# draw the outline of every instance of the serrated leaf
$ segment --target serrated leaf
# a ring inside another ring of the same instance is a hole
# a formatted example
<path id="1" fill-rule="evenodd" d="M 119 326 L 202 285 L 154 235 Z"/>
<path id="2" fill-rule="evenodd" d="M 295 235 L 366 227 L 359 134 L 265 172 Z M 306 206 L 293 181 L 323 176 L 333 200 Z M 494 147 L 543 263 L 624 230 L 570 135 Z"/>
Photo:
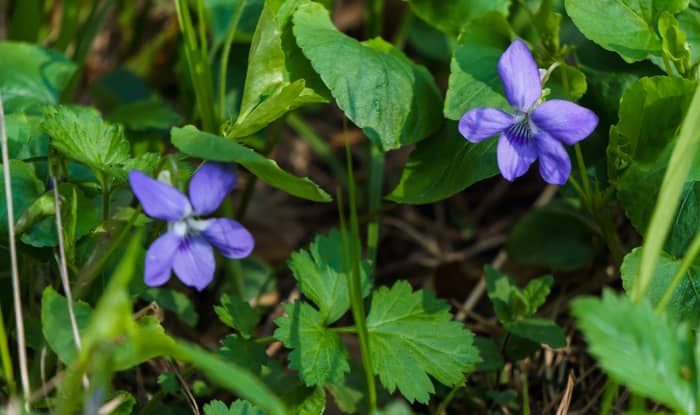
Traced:
<path id="1" fill-rule="evenodd" d="M 262 365 L 266 364 L 268 360 L 264 346 L 254 341 L 233 334 L 225 337 L 222 341 L 222 345 L 218 353 L 227 360 L 247 369 L 254 373 L 258 373 Z"/>
<path id="2" fill-rule="evenodd" d="M 448 386 L 456 385 L 464 380 L 464 375 L 474 370 L 480 360 L 478 352 L 473 343 L 473 334 L 460 323 L 452 320 L 448 304 L 436 298 L 432 292 L 420 290 L 413 293 L 411 286 L 405 281 L 399 281 L 390 288 L 382 287 L 373 293 L 370 311 L 367 317 L 367 327 L 369 334 L 369 346 L 374 373 L 378 375 L 383 385 L 391 392 L 398 388 L 402 395 L 411 402 L 416 401 L 427 404 L 434 387 L 429 376 Z"/>
<path id="3" fill-rule="evenodd" d="M 249 338 L 253 335 L 260 318 L 260 314 L 256 310 L 251 307 L 249 303 L 242 300 L 236 296 L 231 296 L 224 294 L 221 298 L 221 306 L 214 306 L 215 311 L 221 321 L 228 326 L 239 331 L 244 338 Z"/>
<path id="4" fill-rule="evenodd" d="M 528 306 L 526 311 L 527 315 L 533 315 L 545 302 L 549 294 L 554 281 L 554 279 L 551 275 L 547 275 L 529 281 L 525 288 L 522 291 L 524 297 L 525 297 Z"/>
<path id="5" fill-rule="evenodd" d="M 601 298 L 577 298 L 572 304 L 572 312 L 577 318 L 579 327 L 585 335 L 589 346 L 589 351 L 598 361 L 601 367 L 616 381 L 623 384 L 633 392 L 660 402 L 680 413 L 690 415 L 696 413 L 696 405 L 693 380 L 685 378 L 683 374 L 692 369 L 694 342 L 689 341 L 693 338 L 686 325 L 672 321 L 665 315 L 656 313 L 648 302 L 634 303 L 627 297 L 615 295 L 606 290 Z"/>
<path id="6" fill-rule="evenodd" d="M 294 14 L 294 34 L 301 49 L 332 94 L 338 105 L 348 118 L 361 128 L 370 140 L 384 151 L 393 149 L 422 140 L 438 129 L 442 119 L 439 112 L 440 94 L 430 73 L 423 67 L 412 62 L 401 52 L 386 42 L 378 38 L 361 43 L 337 30 L 331 21 L 328 11 L 320 4 L 309 2 L 301 5 Z"/>
<path id="7" fill-rule="evenodd" d="M 522 291 L 509 276 L 498 271 L 490 265 L 486 265 L 484 268 L 487 290 L 487 294 L 493 306 L 499 321 L 505 324 L 519 319 L 531 317 L 545 301 L 550 291 L 554 279 L 550 276 L 545 276 L 531 280 Z"/>
<path id="8" fill-rule="evenodd" d="M 195 126 L 187 126 L 183 128 L 173 128 L 171 132 L 173 144 L 182 152 L 191 156 L 213 161 L 232 162 L 239 163 L 250 171 L 261 180 L 294 196 L 318 202 L 328 202 L 333 199 L 316 184 L 307 178 L 301 178 L 293 175 L 281 169 L 275 161 L 267 158 L 244 146 L 222 137 L 200 131 Z"/>
<path id="9" fill-rule="evenodd" d="M 443 31 L 457 35 L 472 20 L 480 17 L 490 12 L 497 12 L 507 17 L 511 0 L 454 0 L 450 1 L 430 0 L 409 0 L 409 4 L 414 13 L 422 19 Z"/>
<path id="10" fill-rule="evenodd" d="M 155 302 L 161 307 L 174 313 L 189 326 L 193 327 L 197 324 L 199 316 L 192 301 L 185 295 L 174 290 L 158 288 L 148 288 L 139 295 L 144 301 Z"/>
<path id="11" fill-rule="evenodd" d="M 348 285 L 344 259 L 341 234 L 336 228 L 327 234 L 317 236 L 307 249 L 300 250 L 293 253 L 290 258 L 289 265 L 302 293 L 317 306 L 325 324 L 329 325 L 336 321 L 350 309 L 350 297 L 348 293 Z M 368 261 L 363 261 L 360 274 L 363 296 L 369 295 L 371 288 L 369 265 Z"/>
<path id="12" fill-rule="evenodd" d="M 212 401 L 207 404 L 203 408 L 205 415 L 266 415 L 263 410 L 256 407 L 248 401 L 237 400 L 228 407 L 222 401 Z"/>
<path id="13" fill-rule="evenodd" d="M 700 265 L 695 265 L 690 268 L 673 293 L 665 309 L 667 314 L 674 319 L 687 322 L 695 328 L 700 320 Z M 654 275 L 648 287 L 645 295 L 652 305 L 656 305 L 663 297 L 682 261 L 673 257 L 666 252 L 662 252 L 658 259 Z M 642 248 L 636 248 L 626 255 L 620 269 L 623 286 L 629 293 L 639 273 Z"/>
<path id="14" fill-rule="evenodd" d="M 0 42 L 0 54 L 3 58 L 3 62 L 0 68 L 0 95 L 2 95 L 5 112 L 8 114 L 21 111 L 39 115 L 45 106 L 58 103 L 63 90 L 67 85 L 76 68 L 75 64 L 59 53 L 30 44 L 15 42 Z"/>
<path id="15" fill-rule="evenodd" d="M 397 203 L 414 204 L 422 204 L 440 201 L 460 192 L 478 181 L 494 176 L 499 173 L 496 160 L 496 140 L 488 140 L 478 144 L 473 144 L 466 140 L 459 134 L 456 122 L 445 121 L 441 129 L 430 137 L 418 143 L 412 152 L 404 168 L 399 182 L 386 198 Z"/>
<path id="16" fill-rule="evenodd" d="M 31 158 L 48 156 L 48 138 L 43 132 L 40 126 L 41 117 L 22 113 L 14 113 L 6 115 L 5 120 L 5 125 L 8 144 L 8 155 L 9 159 L 17 159 L 21 160 Z"/>
<path id="17" fill-rule="evenodd" d="M 298 415 L 320 415 L 324 413 L 326 408 L 326 395 L 323 387 L 317 388 L 310 394 L 297 406 L 291 409 L 291 413 Z"/>
<path id="18" fill-rule="evenodd" d="M 674 14 L 688 7 L 688 0 L 565 0 L 566 11 L 580 31 L 589 39 L 606 49 L 617 53 L 628 62 L 633 62 L 643 60 L 653 55 L 660 55 L 662 50 L 662 43 L 655 29 L 661 13 L 665 11 Z M 616 30 L 609 30 L 612 26 Z"/>
<path id="19" fill-rule="evenodd" d="M 541 344 L 543 343 L 555 348 L 565 347 L 567 343 L 566 338 L 562 329 L 557 324 L 550 320 L 535 318 L 525 318 L 505 323 L 504 328 L 509 332 L 518 336 Z"/>
<path id="20" fill-rule="evenodd" d="M 350 369 L 348 352 L 343 345 L 339 336 L 325 327 L 323 316 L 307 304 L 298 301 L 284 306 L 287 316 L 278 318 L 275 322 L 278 327 L 274 333 L 274 337 L 279 340 L 288 348 L 293 350 L 289 356 L 291 368 L 298 370 L 301 378 L 307 386 L 322 386 L 328 383 L 339 383 Z"/>
<path id="21" fill-rule="evenodd" d="M 95 174 L 103 187 L 107 184 L 107 176 L 117 175 L 122 170 L 121 165 L 130 158 L 130 146 L 120 126 L 105 122 L 95 110 L 79 107 L 58 106 L 47 109 L 41 125 L 47 135 L 51 138 L 50 145 L 56 149 L 68 158 L 82 163 L 89 167 Z"/>

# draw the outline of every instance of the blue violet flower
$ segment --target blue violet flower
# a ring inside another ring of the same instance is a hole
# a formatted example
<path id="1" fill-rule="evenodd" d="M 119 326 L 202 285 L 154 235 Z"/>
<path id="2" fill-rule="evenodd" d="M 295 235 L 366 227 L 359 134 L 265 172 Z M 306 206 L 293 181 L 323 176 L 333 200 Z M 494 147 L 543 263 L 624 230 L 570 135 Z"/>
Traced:
<path id="1" fill-rule="evenodd" d="M 532 163 L 539 158 L 539 170 L 543 179 L 550 184 L 564 185 L 570 175 L 571 163 L 563 144 L 572 145 L 582 140 L 591 134 L 598 124 L 598 117 L 590 110 L 568 101 L 555 99 L 542 102 L 542 83 L 537 65 L 527 45 L 522 40 L 514 40 L 502 55 L 498 64 L 498 73 L 503 83 L 506 97 L 513 110 L 513 114 L 494 108 L 479 108 L 471 110 L 464 114 L 459 123 L 459 132 L 472 143 L 478 143 L 495 135 L 500 135 L 497 147 L 497 158 L 499 169 L 506 180 L 512 181 L 526 173 Z"/>
<path id="2" fill-rule="evenodd" d="M 154 179 L 137 170 L 132 170 L 129 174 L 129 182 L 134 193 L 148 216 L 168 222 L 168 231 L 152 243 L 146 254 L 144 279 L 148 286 L 159 286 L 169 281 L 172 270 L 184 284 L 201 291 L 213 280 L 215 268 L 214 246 L 218 249 L 222 256 L 235 259 L 247 257 L 252 251 L 255 243 L 251 234 L 238 222 L 225 218 L 200 219 L 201 217 L 214 213 L 235 185 L 237 177 L 233 164 L 206 162 L 192 177 L 189 184 L 189 199 L 177 189 L 167 184 Z"/>

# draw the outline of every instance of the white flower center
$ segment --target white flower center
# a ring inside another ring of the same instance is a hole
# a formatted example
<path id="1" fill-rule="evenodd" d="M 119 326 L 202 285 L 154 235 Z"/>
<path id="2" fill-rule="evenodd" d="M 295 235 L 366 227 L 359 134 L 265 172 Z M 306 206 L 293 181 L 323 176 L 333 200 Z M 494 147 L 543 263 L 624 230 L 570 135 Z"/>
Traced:
<path id="1" fill-rule="evenodd" d="M 178 237 L 185 238 L 191 236 L 197 236 L 208 228 L 211 222 L 211 219 L 200 220 L 202 219 L 196 219 L 192 216 L 188 216 L 183 219 L 169 224 L 169 229 L 175 233 Z"/>

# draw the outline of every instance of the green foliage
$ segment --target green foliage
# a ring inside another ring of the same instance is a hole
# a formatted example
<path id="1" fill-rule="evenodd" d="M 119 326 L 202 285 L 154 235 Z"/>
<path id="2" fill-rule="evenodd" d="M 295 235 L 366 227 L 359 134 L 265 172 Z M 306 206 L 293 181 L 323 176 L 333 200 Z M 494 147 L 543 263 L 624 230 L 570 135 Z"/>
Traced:
<path id="1" fill-rule="evenodd" d="M 449 82 L 444 105 L 444 114 L 447 119 L 458 120 L 469 110 L 480 107 L 489 107 L 502 108 L 508 110 L 509 106 L 503 94 L 503 88 L 501 80 L 496 70 L 499 58 L 506 49 L 510 41 L 511 29 L 506 19 L 498 14 L 490 14 L 471 23 L 462 35 L 452 57 Z M 495 147 L 490 157 L 495 158 Z"/>
<path id="2" fill-rule="evenodd" d="M 700 264 L 690 268 L 679 285 L 674 291 L 665 309 L 667 314 L 675 320 L 688 322 L 692 327 L 696 327 L 700 321 Z M 675 258 L 663 251 L 657 262 L 655 272 L 646 293 L 646 298 L 652 305 L 656 305 L 663 297 L 682 261 Z M 642 248 L 637 248 L 626 255 L 620 270 L 624 288 L 630 294 L 635 280 L 639 274 Z"/>
<path id="3" fill-rule="evenodd" d="M 247 339 L 251 337 L 259 321 L 260 317 L 259 313 L 246 302 L 236 296 L 232 296 L 225 294 L 221 297 L 221 306 L 214 306 L 215 311 L 221 321 L 228 326 L 239 331 L 242 336 Z"/>
<path id="4" fill-rule="evenodd" d="M 345 263 L 343 255 L 342 240 L 340 233 L 336 228 L 326 235 L 317 236 L 308 249 L 295 252 L 291 255 L 289 266 L 303 294 L 316 305 L 326 325 L 334 323 L 350 309 L 350 299 L 347 280 L 349 276 L 345 269 Z M 368 261 L 363 261 L 361 276 L 363 295 L 367 296 L 371 289 L 371 283 L 369 279 L 370 267 Z"/>
<path id="5" fill-rule="evenodd" d="M 409 4 L 414 13 L 422 19 L 441 30 L 453 34 L 459 34 L 462 30 L 469 22 L 490 12 L 497 12 L 507 16 L 511 0 L 464 0 L 446 1 L 424 0 L 410 0 Z"/>
<path id="6" fill-rule="evenodd" d="M 0 54 L 3 58 L 3 63 L 0 69 L 0 91 L 6 113 L 21 112 L 40 114 L 44 106 L 58 103 L 62 92 L 77 67 L 61 54 L 41 47 L 24 43 L 8 42 L 0 42 Z"/>
<path id="7" fill-rule="evenodd" d="M 460 323 L 452 320 L 448 304 L 436 298 L 432 292 L 420 290 L 414 292 L 406 281 L 399 281 L 390 288 L 382 287 L 373 293 L 370 311 L 367 317 L 371 358 L 375 374 L 378 375 L 383 385 L 391 392 L 398 388 L 402 395 L 411 402 L 416 401 L 427 404 L 430 394 L 436 392 L 428 374 L 445 385 L 452 386 L 462 382 L 465 375 L 473 371 L 480 360 L 478 352 L 473 343 L 473 334 Z"/>
<path id="8" fill-rule="evenodd" d="M 342 381 L 344 374 L 350 370 L 348 352 L 344 347 L 339 336 L 326 327 L 323 315 L 317 311 L 307 303 L 295 302 L 284 307 L 287 316 L 274 320 L 278 327 L 273 335 L 288 348 L 293 349 L 289 356 L 290 362 L 290 367 L 298 370 L 301 378 L 308 386 L 322 386 L 327 383 L 338 383 Z"/>
<path id="9" fill-rule="evenodd" d="M 503 324 L 506 331 L 522 339 L 537 344 L 545 343 L 553 347 L 565 347 L 566 339 L 561 328 L 551 321 L 532 317 L 544 303 L 550 292 L 554 279 L 549 275 L 530 280 L 524 289 L 520 289 L 510 277 L 499 272 L 489 265 L 485 269 L 487 293 L 499 320 Z"/>
<path id="10" fill-rule="evenodd" d="M 182 117 L 177 113 L 158 97 L 153 97 L 146 100 L 125 104 L 118 107 L 109 113 L 108 120 L 115 123 L 122 124 L 126 129 L 136 131 L 161 130 L 167 130 L 173 126 L 178 125 L 182 123 Z"/>
<path id="11" fill-rule="evenodd" d="M 43 191 L 43 185 L 37 177 L 34 169 L 30 164 L 17 160 L 10 160 L 9 164 L 10 176 L 10 180 L 12 188 L 12 197 L 14 218 L 15 222 L 22 214 L 25 209 L 29 208 L 33 201 L 41 195 Z M 7 211 L 5 187 L 0 185 L 0 232 L 6 235 L 8 230 L 7 219 L 8 216 Z"/>
<path id="12" fill-rule="evenodd" d="M 192 301 L 185 295 L 179 292 L 173 290 L 160 288 L 148 288 L 139 295 L 144 301 L 154 302 L 163 308 L 174 313 L 184 322 L 192 328 L 198 323 L 199 316 Z"/>
<path id="13" fill-rule="evenodd" d="M 334 97 L 338 105 L 348 118 L 361 128 L 370 140 L 384 151 L 395 149 L 424 139 L 439 128 L 441 121 L 439 110 L 440 94 L 430 73 L 424 68 L 413 63 L 401 52 L 386 42 L 378 38 L 361 43 L 337 30 L 333 25 L 327 10 L 317 3 L 303 3 L 294 14 L 294 34 L 300 47 Z"/>
<path id="14" fill-rule="evenodd" d="M 498 169 L 495 156 L 496 140 L 491 140 L 477 144 L 473 144 L 464 139 L 459 133 L 456 123 L 449 121 L 445 121 L 441 129 L 436 133 L 417 144 L 405 166 L 399 182 L 386 198 L 397 203 L 414 204 L 422 204 L 440 201 L 460 192 L 476 182 L 498 174 Z"/>
<path id="15" fill-rule="evenodd" d="M 42 122 L 42 127 L 47 135 L 51 138 L 50 145 L 68 158 L 75 160 L 88 166 L 93 172 L 103 188 L 109 186 L 110 178 L 114 176 L 125 176 L 126 172 L 123 167 L 130 158 L 130 147 L 120 126 L 106 123 L 96 111 L 82 107 L 74 107 L 60 106 L 47 109 Z"/>
<path id="16" fill-rule="evenodd" d="M 259 373 L 263 365 L 267 363 L 268 359 L 263 346 L 250 339 L 247 339 L 234 334 L 226 336 L 222 341 L 219 354 L 227 360 L 249 370 L 254 373 Z"/>
<path id="17" fill-rule="evenodd" d="M 232 24 L 235 11 L 240 1 L 245 1 L 237 29 L 235 38 L 237 42 L 249 42 L 253 34 L 265 1 L 261 0 L 203 0 L 204 7 L 208 13 L 209 25 L 213 38 L 213 46 L 218 47 L 223 43 Z"/>
<path id="18" fill-rule="evenodd" d="M 665 315 L 655 313 L 649 302 L 633 303 L 627 296 L 617 296 L 606 290 L 601 299 L 587 297 L 574 300 L 572 310 L 589 344 L 589 351 L 598 361 L 601 366 L 615 381 L 625 384 L 632 392 L 655 400 L 667 406 L 680 414 L 695 414 L 697 406 L 695 383 L 697 376 L 695 363 L 697 351 L 694 338 L 686 325 L 677 323 Z"/>
<path id="19" fill-rule="evenodd" d="M 697 83 L 676 78 L 666 77 L 641 78 L 630 86 L 623 95 L 620 102 L 619 122 L 611 128 L 608 149 L 608 170 L 611 180 L 618 180 L 618 198 L 632 224 L 642 234 L 646 231 L 677 136 L 678 127 L 686 112 Z M 673 223 L 665 248 L 670 254 L 678 256 L 682 255 L 699 225 L 700 211 L 700 163 L 696 159 L 681 195 L 681 206 Z"/>
<path id="20" fill-rule="evenodd" d="M 583 212 L 565 203 L 552 203 L 543 207 L 533 209 L 528 212 L 518 221 L 509 234 L 507 244 L 507 251 L 510 257 L 515 261 L 523 264 L 563 270 L 571 270 L 579 268 L 594 259 L 601 247 L 601 240 L 595 228 L 595 223 Z M 561 231 L 566 228 L 566 232 Z"/>
<path id="21" fill-rule="evenodd" d="M 690 47 L 687 43 L 685 34 L 681 30 L 678 22 L 674 16 L 668 12 L 663 12 L 660 17 L 658 25 L 659 29 L 659 33 L 662 39 L 662 45 L 663 53 L 670 58 L 679 73 L 684 76 L 687 76 L 691 65 Z"/>
<path id="22" fill-rule="evenodd" d="M 44 291 L 42 297 L 41 313 L 42 329 L 44 338 L 51 349 L 63 363 L 69 364 L 74 360 L 77 352 L 75 341 L 67 308 L 68 304 L 66 298 L 57 293 L 53 288 L 47 287 Z M 81 333 L 86 329 L 92 310 L 90 306 L 81 302 L 74 302 L 73 307 L 78 328 Z"/>
<path id="23" fill-rule="evenodd" d="M 22 160 L 37 157 L 47 156 L 48 152 L 48 138 L 43 132 L 40 126 L 41 117 L 33 115 L 28 115 L 24 113 L 14 113 L 6 115 L 5 126 L 7 134 L 8 144 L 8 158 Z"/>
<path id="24" fill-rule="evenodd" d="M 318 202 L 327 202 L 333 199 L 317 185 L 307 178 L 300 178 L 282 170 L 274 160 L 269 159 L 242 145 L 218 136 L 200 131 L 193 126 L 187 126 L 183 128 L 175 128 L 171 129 L 172 142 L 179 150 L 188 155 L 214 161 L 233 162 L 242 165 L 261 180 L 294 196 Z"/>
<path id="25" fill-rule="evenodd" d="M 325 87 L 313 80 L 318 77 L 310 68 L 307 62 L 302 62 L 303 56 L 291 39 L 291 16 L 297 5 L 303 2 L 299 0 L 284 3 L 277 1 L 267 1 L 262 11 L 251 45 L 246 80 L 239 114 L 234 124 L 227 128 L 225 135 L 229 138 L 245 137 L 258 131 L 290 111 L 305 104 L 327 102 Z"/>
<path id="26" fill-rule="evenodd" d="M 643 60 L 662 53 L 662 42 L 656 30 L 661 14 L 665 12 L 674 14 L 683 10 L 688 6 L 688 0 L 577 0 L 565 0 L 566 10 L 569 15 L 580 31 L 589 39 L 595 42 L 604 48 L 618 53 L 626 62 L 633 62 Z"/>
<path id="27" fill-rule="evenodd" d="M 266 413 L 262 410 L 257 408 L 249 402 L 245 401 L 237 400 L 228 407 L 222 401 L 213 401 L 206 404 L 203 408 L 205 415 L 263 415 Z"/>

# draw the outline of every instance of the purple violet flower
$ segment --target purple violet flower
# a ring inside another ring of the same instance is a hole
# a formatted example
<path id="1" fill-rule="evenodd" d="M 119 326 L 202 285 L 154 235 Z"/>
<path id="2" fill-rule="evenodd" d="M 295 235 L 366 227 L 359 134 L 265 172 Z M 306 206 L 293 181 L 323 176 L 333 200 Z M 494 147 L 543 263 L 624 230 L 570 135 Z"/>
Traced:
<path id="1" fill-rule="evenodd" d="M 216 211 L 226 196 L 235 186 L 237 176 L 233 164 L 206 162 L 192 177 L 189 184 L 189 199 L 177 189 L 167 184 L 154 179 L 137 170 L 132 170 L 129 174 L 129 181 L 132 189 L 148 217 L 168 221 L 168 231 L 152 243 L 147 252 L 145 262 L 145 283 L 149 286 L 159 286 L 169 281 L 172 270 L 185 285 L 194 287 L 201 292 L 212 280 L 215 269 L 215 260 L 212 246 L 216 247 L 224 257 L 237 259 L 247 257 L 254 249 L 254 238 L 239 222 L 225 218 L 199 219 Z"/>
<path id="2" fill-rule="evenodd" d="M 479 108 L 471 110 L 464 114 L 459 123 L 459 132 L 472 143 L 477 143 L 500 133 L 497 149 L 497 157 L 499 169 L 506 180 L 512 181 L 526 173 L 532 163 L 539 158 L 539 171 L 545 181 L 552 184 L 563 185 L 570 175 L 571 163 L 563 144 L 572 145 L 582 140 L 591 134 L 598 124 L 598 117 L 591 111 L 572 102 L 555 99 L 540 103 L 542 96 L 542 85 L 537 65 L 527 45 L 522 40 L 515 40 L 502 55 L 498 64 L 498 73 L 503 83 L 506 97 L 514 111 L 513 115 L 496 108 Z"/>

